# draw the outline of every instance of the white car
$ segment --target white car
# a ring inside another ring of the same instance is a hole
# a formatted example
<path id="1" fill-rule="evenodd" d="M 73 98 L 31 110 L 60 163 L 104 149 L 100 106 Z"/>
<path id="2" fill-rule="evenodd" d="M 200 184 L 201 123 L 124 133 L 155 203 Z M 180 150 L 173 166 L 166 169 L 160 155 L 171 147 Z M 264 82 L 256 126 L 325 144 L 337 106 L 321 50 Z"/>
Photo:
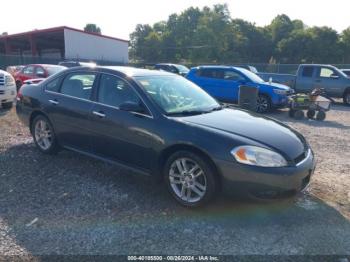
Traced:
<path id="1" fill-rule="evenodd" d="M 0 71 L 0 104 L 1 104 L 3 108 L 11 108 L 15 99 L 17 94 L 15 81 L 13 77 L 8 72 L 1 70 Z"/>

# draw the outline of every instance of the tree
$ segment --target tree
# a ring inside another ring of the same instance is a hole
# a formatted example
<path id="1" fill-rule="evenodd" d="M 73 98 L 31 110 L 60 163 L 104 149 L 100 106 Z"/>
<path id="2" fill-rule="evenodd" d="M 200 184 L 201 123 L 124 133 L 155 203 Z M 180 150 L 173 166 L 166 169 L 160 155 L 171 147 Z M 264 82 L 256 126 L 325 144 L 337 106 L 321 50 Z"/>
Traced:
<path id="1" fill-rule="evenodd" d="M 84 31 L 86 32 L 98 34 L 101 34 L 101 30 L 100 27 L 99 27 L 95 24 L 86 24 L 85 28 L 84 26 Z"/>
<path id="2" fill-rule="evenodd" d="M 191 64 L 221 63 L 226 64 L 251 63 L 267 63 L 271 61 L 278 63 L 301 63 L 305 62 L 328 63 L 350 62 L 350 27 L 340 35 L 330 27 L 308 27 L 300 20 L 292 20 L 285 14 L 276 16 L 268 26 L 260 27 L 241 19 L 232 19 L 227 5 L 218 4 L 211 7 L 196 8 L 191 7 L 178 14 L 171 14 L 166 21 L 161 21 L 151 25 L 137 25 L 134 32 L 130 36 L 130 56 L 133 60 L 152 63 L 157 62 L 184 62 Z"/>

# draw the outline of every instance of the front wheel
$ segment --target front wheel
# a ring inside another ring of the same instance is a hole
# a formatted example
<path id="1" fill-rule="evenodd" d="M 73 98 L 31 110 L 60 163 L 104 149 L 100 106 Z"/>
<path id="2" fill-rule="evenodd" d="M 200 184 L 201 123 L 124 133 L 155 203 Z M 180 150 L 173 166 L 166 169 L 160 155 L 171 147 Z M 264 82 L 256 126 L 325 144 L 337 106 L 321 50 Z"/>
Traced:
<path id="1" fill-rule="evenodd" d="M 261 113 L 265 113 L 270 111 L 271 107 L 271 103 L 269 97 L 268 97 L 265 95 L 259 94 L 257 99 L 256 112 Z"/>
<path id="2" fill-rule="evenodd" d="M 172 196 L 182 205 L 188 207 L 196 207 L 201 206 L 209 202 L 215 195 L 218 184 L 211 166 L 200 156 L 188 151 L 179 151 L 170 156 L 164 167 L 164 175 L 168 189 Z"/>
<path id="3" fill-rule="evenodd" d="M 39 150 L 44 153 L 49 154 L 54 154 L 58 152 L 58 148 L 59 148 L 53 128 L 51 124 L 48 119 L 44 116 L 42 115 L 38 115 L 33 121 L 31 126 L 31 130 L 34 141 Z"/>

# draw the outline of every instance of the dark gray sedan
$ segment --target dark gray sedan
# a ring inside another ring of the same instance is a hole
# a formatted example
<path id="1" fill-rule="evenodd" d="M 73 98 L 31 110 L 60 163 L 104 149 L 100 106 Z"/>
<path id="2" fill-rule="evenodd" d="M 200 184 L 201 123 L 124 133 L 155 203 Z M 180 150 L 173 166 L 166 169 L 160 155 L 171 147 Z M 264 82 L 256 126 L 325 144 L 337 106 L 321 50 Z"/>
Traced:
<path id="1" fill-rule="evenodd" d="M 269 118 L 258 116 L 242 110 L 224 107 L 200 88 L 182 77 L 170 73 L 124 67 L 80 67 L 66 70 L 49 78 L 37 85 L 28 85 L 21 88 L 17 98 L 17 115 L 30 129 L 38 149 L 44 153 L 53 154 L 64 148 L 129 168 L 142 174 L 150 175 L 164 180 L 174 198 L 183 205 L 193 207 L 207 203 L 222 189 L 232 192 L 243 191 L 261 197 L 279 196 L 288 193 L 294 194 L 307 186 L 315 167 L 314 157 L 311 149 L 301 134 L 290 128 Z"/>

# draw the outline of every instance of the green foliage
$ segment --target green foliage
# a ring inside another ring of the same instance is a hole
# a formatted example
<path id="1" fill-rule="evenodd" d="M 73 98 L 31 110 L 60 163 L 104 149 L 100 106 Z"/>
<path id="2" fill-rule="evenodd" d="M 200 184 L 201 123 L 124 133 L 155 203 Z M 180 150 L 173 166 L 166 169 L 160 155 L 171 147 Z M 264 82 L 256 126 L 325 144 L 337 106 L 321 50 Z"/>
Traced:
<path id="1" fill-rule="evenodd" d="M 87 32 L 92 33 L 101 34 L 101 29 L 95 24 L 86 24 L 85 28 L 84 26 L 84 31 Z"/>
<path id="2" fill-rule="evenodd" d="M 130 36 L 130 56 L 132 60 L 149 63 L 164 62 L 182 62 L 192 64 L 199 64 L 220 63 L 224 64 L 243 63 L 267 63 L 272 62 L 279 63 L 350 63 L 350 27 L 340 35 L 334 30 L 328 27 L 315 27 L 309 28 L 300 20 L 292 20 L 285 14 L 279 15 L 272 20 L 271 24 L 264 27 L 260 27 L 241 19 L 232 19 L 226 4 L 219 4 L 212 7 L 197 8 L 191 7 L 178 14 L 171 14 L 167 21 L 162 21 L 152 25 L 137 25 L 135 30 Z"/>

